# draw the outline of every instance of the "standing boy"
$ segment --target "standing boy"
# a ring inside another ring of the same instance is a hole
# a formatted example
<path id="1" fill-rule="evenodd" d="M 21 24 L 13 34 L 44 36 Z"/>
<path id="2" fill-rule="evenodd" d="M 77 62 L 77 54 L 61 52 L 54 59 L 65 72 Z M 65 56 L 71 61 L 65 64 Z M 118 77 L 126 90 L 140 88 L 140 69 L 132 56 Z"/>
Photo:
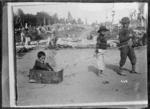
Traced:
<path id="1" fill-rule="evenodd" d="M 96 54 L 98 69 L 99 69 L 98 76 L 102 76 L 101 75 L 103 72 L 105 68 L 105 64 L 104 59 L 105 50 L 107 49 L 107 40 L 105 36 L 106 36 L 106 32 L 110 30 L 106 29 L 106 27 L 105 26 L 101 26 L 97 32 L 99 33 L 99 36 L 97 37 L 96 50 Z"/>
<path id="2" fill-rule="evenodd" d="M 126 59 L 128 56 L 131 62 L 132 66 L 131 74 L 132 73 L 137 73 L 136 70 L 136 57 L 133 46 L 133 43 L 135 39 L 135 35 L 132 29 L 129 28 L 130 20 L 128 17 L 123 17 L 121 21 L 122 27 L 122 28 L 119 33 L 120 47 L 120 58 L 121 56 L 119 71 L 118 73 L 121 75 L 126 75 L 125 71 L 124 73 L 123 70 L 123 66 L 125 65 Z"/>

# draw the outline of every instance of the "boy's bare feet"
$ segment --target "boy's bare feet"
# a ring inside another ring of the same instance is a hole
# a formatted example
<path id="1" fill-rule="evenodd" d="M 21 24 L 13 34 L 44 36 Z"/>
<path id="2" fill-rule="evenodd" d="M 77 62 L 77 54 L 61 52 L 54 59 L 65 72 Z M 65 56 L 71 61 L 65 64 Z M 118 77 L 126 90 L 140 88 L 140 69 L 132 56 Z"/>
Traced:
<path id="1" fill-rule="evenodd" d="M 103 70 L 99 70 L 98 74 L 96 75 L 100 77 L 103 76 Z"/>

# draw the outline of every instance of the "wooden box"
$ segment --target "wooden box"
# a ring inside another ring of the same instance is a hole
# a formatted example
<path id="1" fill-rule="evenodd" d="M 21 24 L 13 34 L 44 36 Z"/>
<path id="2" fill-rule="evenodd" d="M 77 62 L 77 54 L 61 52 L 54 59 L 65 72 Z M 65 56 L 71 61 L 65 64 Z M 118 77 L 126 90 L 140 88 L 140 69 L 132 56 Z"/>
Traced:
<path id="1" fill-rule="evenodd" d="M 33 80 L 31 81 L 37 83 L 49 84 L 52 84 L 59 83 L 63 81 L 63 69 L 57 72 L 49 71 L 42 70 L 38 70 L 30 69 L 29 73 L 29 82 L 31 82 L 30 80 Z"/>

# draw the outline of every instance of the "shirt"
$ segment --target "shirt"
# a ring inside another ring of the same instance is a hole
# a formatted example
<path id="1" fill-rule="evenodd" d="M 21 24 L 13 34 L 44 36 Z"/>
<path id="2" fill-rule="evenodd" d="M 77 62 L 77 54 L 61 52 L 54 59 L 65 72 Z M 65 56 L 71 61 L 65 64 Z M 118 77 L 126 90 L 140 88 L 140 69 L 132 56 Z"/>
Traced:
<path id="1" fill-rule="evenodd" d="M 45 70 L 49 71 L 49 69 L 53 71 L 53 68 L 47 63 L 43 63 L 38 60 L 36 60 L 34 65 L 33 69 L 38 70 Z"/>
<path id="2" fill-rule="evenodd" d="M 107 40 L 104 35 L 99 34 L 99 36 L 97 38 L 96 48 L 96 52 L 98 52 L 98 49 L 103 49 L 103 50 L 107 49 Z"/>
<path id="3" fill-rule="evenodd" d="M 135 38 L 135 34 L 133 30 L 128 28 L 122 28 L 119 33 L 120 46 L 128 44 L 128 43 L 131 38 L 130 39 L 129 34 L 132 34 Z M 132 39 L 134 39 L 133 37 Z"/>

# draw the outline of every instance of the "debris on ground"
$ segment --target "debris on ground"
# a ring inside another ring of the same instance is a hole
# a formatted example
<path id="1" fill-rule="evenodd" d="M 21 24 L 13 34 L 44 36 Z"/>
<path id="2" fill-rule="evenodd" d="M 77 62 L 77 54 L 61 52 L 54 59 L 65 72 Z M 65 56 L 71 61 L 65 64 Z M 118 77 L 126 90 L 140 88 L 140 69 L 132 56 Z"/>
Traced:
<path id="1" fill-rule="evenodd" d="M 115 91 L 119 91 L 117 88 Z"/>
<path id="2" fill-rule="evenodd" d="M 104 81 L 101 83 L 105 84 L 109 84 L 109 81 Z"/>

